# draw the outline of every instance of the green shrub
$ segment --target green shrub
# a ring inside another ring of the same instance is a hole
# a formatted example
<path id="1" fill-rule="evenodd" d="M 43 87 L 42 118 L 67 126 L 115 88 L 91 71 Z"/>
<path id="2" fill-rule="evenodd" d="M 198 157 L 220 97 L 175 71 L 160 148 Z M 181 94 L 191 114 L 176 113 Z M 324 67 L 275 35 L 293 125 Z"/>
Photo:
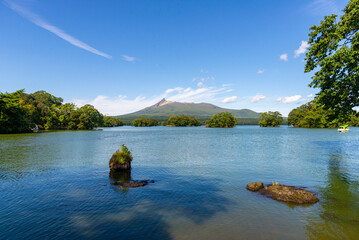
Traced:
<path id="1" fill-rule="evenodd" d="M 237 120 L 231 113 L 225 112 L 221 112 L 223 113 L 218 113 L 213 116 L 213 117 L 206 121 L 205 125 L 206 127 L 215 128 L 232 128 L 237 124 Z"/>
<path id="2" fill-rule="evenodd" d="M 129 150 L 124 144 L 122 144 L 121 149 L 116 151 L 113 155 L 113 156 L 117 162 L 118 163 L 122 164 L 131 162 L 133 158 L 130 151 Z"/>

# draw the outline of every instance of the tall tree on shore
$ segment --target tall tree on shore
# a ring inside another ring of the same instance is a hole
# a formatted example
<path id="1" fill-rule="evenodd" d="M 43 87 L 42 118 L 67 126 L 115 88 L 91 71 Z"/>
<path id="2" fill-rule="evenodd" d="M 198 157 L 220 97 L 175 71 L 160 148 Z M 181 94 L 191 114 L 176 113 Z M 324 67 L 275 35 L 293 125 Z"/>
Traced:
<path id="1" fill-rule="evenodd" d="M 340 17 L 334 15 L 326 16 L 319 26 L 314 25 L 310 29 L 309 47 L 306 56 L 305 72 L 316 71 L 309 86 L 321 89 L 317 96 L 319 104 L 323 105 L 324 109 L 330 110 L 336 113 L 332 116 L 337 116 L 344 118 L 354 111 L 353 108 L 359 105 L 359 18 L 359 0 L 350 0 L 344 10 L 344 14 Z"/>
<path id="2" fill-rule="evenodd" d="M 24 90 L 19 90 L 12 93 L 0 93 L 0 133 L 12 133 L 29 132 L 31 126 L 30 121 L 26 120 L 27 115 L 27 111 L 24 102 L 21 98 Z"/>

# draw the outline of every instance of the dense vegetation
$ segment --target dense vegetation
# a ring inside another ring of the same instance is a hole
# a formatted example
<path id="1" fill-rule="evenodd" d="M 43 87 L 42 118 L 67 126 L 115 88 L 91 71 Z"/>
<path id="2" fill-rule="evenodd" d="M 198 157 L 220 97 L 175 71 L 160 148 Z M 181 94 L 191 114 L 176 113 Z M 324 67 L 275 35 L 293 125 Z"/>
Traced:
<path id="1" fill-rule="evenodd" d="M 332 110 L 326 110 L 316 99 L 310 102 L 299 107 L 294 109 L 289 113 L 287 121 L 288 125 L 291 125 L 295 127 L 312 128 L 335 128 L 340 125 L 347 124 L 351 126 L 359 126 L 359 119 L 357 114 L 352 114 L 345 118 L 341 118 Z"/>
<path id="2" fill-rule="evenodd" d="M 193 126 L 201 126 L 202 124 L 200 121 L 195 118 L 196 117 L 190 116 L 181 115 L 179 116 L 171 116 L 166 123 L 167 126 L 186 127 Z"/>
<path id="3" fill-rule="evenodd" d="M 96 127 L 107 125 L 123 125 L 120 121 L 107 117 L 104 118 L 100 112 L 91 105 L 88 104 L 79 108 L 71 103 L 67 103 L 63 104 L 63 99 L 52 95 L 44 91 L 40 91 L 30 94 L 25 93 L 24 90 L 19 90 L 12 93 L 0 93 L 0 133 L 11 133 L 32 132 L 37 127 L 40 129 L 52 130 L 61 129 L 70 129 L 74 130 L 81 129 L 92 129 Z"/>
<path id="4" fill-rule="evenodd" d="M 157 120 L 149 118 L 145 118 L 141 117 L 141 118 L 136 119 L 132 121 L 131 126 L 140 127 L 145 127 L 158 126 L 159 124 L 159 122 Z"/>
<path id="5" fill-rule="evenodd" d="M 267 111 L 269 112 L 265 112 L 260 115 L 260 119 L 259 124 L 261 127 L 279 127 L 280 125 L 283 121 L 282 115 L 277 111 L 275 112 Z"/>
<path id="6" fill-rule="evenodd" d="M 231 113 L 225 112 L 221 112 L 223 113 L 218 113 L 216 114 L 211 118 L 207 121 L 206 121 L 205 125 L 206 127 L 217 128 L 232 128 L 237 124 L 237 120 Z"/>
<path id="7" fill-rule="evenodd" d="M 128 163 L 132 161 L 133 158 L 130 151 L 129 150 L 124 144 L 122 144 L 121 149 L 116 151 L 113 155 L 117 163 L 122 164 Z"/>
<path id="8" fill-rule="evenodd" d="M 104 116 L 103 119 L 104 122 L 103 127 L 113 127 L 122 126 L 126 124 L 121 120 L 119 118 L 115 118 L 108 116 Z"/>
<path id="9" fill-rule="evenodd" d="M 319 26 L 314 25 L 310 29 L 310 38 L 308 42 L 310 46 L 306 55 L 306 61 L 305 72 L 309 72 L 317 70 L 312 78 L 311 87 L 320 88 L 317 98 L 319 105 L 313 104 L 308 105 L 296 110 L 301 112 L 305 109 L 311 113 L 316 113 L 324 110 L 330 115 L 322 116 L 314 116 L 314 120 L 307 116 L 303 125 L 318 126 L 332 126 L 331 122 L 340 119 L 348 121 L 351 116 L 354 112 L 353 108 L 359 105 L 359 13 L 359 0 L 351 0 L 344 9 L 344 13 L 340 18 L 336 15 L 326 16 Z M 303 123 L 294 122 L 300 125 Z M 315 121 L 315 124 L 310 122 Z"/>

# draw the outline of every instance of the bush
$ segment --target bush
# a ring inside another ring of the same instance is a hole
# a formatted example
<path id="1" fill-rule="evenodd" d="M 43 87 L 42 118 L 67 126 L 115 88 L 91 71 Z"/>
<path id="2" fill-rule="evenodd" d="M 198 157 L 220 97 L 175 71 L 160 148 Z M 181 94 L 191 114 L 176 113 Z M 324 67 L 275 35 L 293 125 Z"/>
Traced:
<path id="1" fill-rule="evenodd" d="M 206 127 L 217 128 L 232 128 L 237 124 L 237 120 L 231 113 L 225 112 L 221 112 L 223 113 L 218 113 L 213 116 L 213 117 L 206 121 L 205 125 Z"/>
<path id="2" fill-rule="evenodd" d="M 149 118 L 142 118 L 144 117 L 133 120 L 131 125 L 137 127 L 145 127 L 158 126 L 159 124 L 159 122 L 157 120 Z"/>
<path id="3" fill-rule="evenodd" d="M 113 155 L 112 157 L 115 159 L 116 163 L 122 164 L 129 163 L 131 162 L 133 158 L 130 151 L 129 150 L 124 144 L 122 144 L 121 149 L 116 151 Z"/>
<path id="4" fill-rule="evenodd" d="M 277 111 L 275 112 L 267 111 L 269 112 L 265 112 L 260 115 L 260 119 L 259 124 L 261 127 L 279 127 L 280 125 L 283 121 L 282 115 Z"/>
<path id="5" fill-rule="evenodd" d="M 166 124 L 168 126 L 184 127 L 195 126 L 200 126 L 203 124 L 193 116 L 188 116 L 182 115 L 180 116 L 171 116 L 168 120 Z"/>

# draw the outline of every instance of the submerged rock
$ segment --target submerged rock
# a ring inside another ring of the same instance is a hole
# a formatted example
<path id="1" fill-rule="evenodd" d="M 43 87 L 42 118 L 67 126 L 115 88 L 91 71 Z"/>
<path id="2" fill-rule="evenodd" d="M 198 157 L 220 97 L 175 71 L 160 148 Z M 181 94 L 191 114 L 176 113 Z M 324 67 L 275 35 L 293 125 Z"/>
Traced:
<path id="1" fill-rule="evenodd" d="M 253 183 L 248 183 L 246 187 L 249 190 L 255 192 L 253 191 L 258 191 L 263 188 L 264 188 L 264 186 L 263 182 L 251 182 Z"/>
<path id="2" fill-rule="evenodd" d="M 319 201 L 319 199 L 313 195 L 313 193 L 303 189 L 296 188 L 292 186 L 287 186 L 279 184 L 273 184 L 261 189 L 260 190 L 259 192 L 264 195 L 270 198 L 281 201 L 294 203 L 301 204 L 315 203 Z"/>
<path id="3" fill-rule="evenodd" d="M 152 180 L 132 180 L 128 182 L 117 181 L 113 182 L 110 183 L 113 185 L 117 185 L 124 188 L 134 188 L 146 186 L 149 183 L 154 183 L 154 181 Z"/>

